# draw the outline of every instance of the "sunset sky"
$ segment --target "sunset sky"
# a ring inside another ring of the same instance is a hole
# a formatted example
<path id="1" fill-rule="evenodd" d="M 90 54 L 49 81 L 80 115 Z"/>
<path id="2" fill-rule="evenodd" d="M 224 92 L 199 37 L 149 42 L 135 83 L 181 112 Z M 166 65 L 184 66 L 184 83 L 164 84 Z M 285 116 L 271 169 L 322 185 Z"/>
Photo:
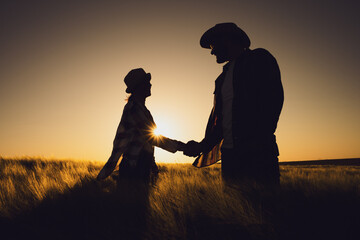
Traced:
<path id="1" fill-rule="evenodd" d="M 208 50 L 200 47 L 199 41 L 202 33 L 219 22 L 234 22 L 248 34 L 252 43 L 250 48 L 265 48 L 275 56 L 280 67 L 285 94 L 285 102 L 276 133 L 280 151 L 280 161 L 307 160 L 360 157 L 360 27 L 360 8 L 357 1 L 319 0 L 285 1 L 236 1 L 150 0 L 136 1 L 1 1 L 0 13 L 0 157 L 20 157 L 25 156 L 63 159 L 67 158 L 106 161 L 112 150 L 112 142 L 120 119 L 127 95 L 123 78 L 131 69 L 141 67 L 152 74 L 152 96 L 148 98 L 146 104 L 159 128 L 165 136 L 186 142 L 190 140 L 202 141 L 213 100 L 214 81 L 223 69 Z M 172 154 L 156 149 L 156 161 L 161 162 L 192 162 L 193 158 L 185 157 L 180 153 Z"/>

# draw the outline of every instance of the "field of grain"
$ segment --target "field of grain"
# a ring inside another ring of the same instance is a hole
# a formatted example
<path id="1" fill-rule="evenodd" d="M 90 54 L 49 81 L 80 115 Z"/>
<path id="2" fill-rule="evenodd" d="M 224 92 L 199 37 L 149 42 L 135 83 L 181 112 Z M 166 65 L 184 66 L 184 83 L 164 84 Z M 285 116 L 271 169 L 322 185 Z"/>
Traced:
<path id="1" fill-rule="evenodd" d="M 360 239 L 360 233 L 360 166 L 316 165 L 281 165 L 281 189 L 267 189 L 250 182 L 245 182 L 235 188 L 225 186 L 221 180 L 219 164 L 203 169 L 197 169 L 188 164 L 159 164 L 160 172 L 158 182 L 147 191 L 136 185 L 120 186 L 115 177 L 110 177 L 99 183 L 94 179 L 104 163 L 69 160 L 64 161 L 37 159 L 0 159 L 0 223 L 1 239 L 161 239 Z"/>

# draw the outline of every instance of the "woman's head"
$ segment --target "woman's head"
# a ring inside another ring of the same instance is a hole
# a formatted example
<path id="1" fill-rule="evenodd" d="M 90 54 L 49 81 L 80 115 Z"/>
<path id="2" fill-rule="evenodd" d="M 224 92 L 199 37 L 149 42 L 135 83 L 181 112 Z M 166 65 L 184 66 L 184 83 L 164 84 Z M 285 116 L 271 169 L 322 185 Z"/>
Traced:
<path id="1" fill-rule="evenodd" d="M 132 70 L 128 73 L 124 79 L 124 81 L 127 87 L 126 91 L 127 93 L 131 93 L 133 95 L 138 95 L 140 96 L 147 97 L 151 95 L 151 86 L 152 86 L 150 82 L 151 78 L 151 74 L 150 73 L 146 73 L 143 68 L 138 68 Z"/>

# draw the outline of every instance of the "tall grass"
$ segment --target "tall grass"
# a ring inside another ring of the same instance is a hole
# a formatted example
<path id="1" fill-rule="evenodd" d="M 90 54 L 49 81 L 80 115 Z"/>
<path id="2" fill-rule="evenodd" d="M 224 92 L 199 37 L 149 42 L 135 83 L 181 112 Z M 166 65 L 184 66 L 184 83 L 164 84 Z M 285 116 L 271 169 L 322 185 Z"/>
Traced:
<path id="1" fill-rule="evenodd" d="M 197 169 L 188 164 L 159 164 L 159 179 L 142 201 L 129 197 L 131 189 L 120 189 L 117 179 L 110 177 L 100 183 L 94 180 L 103 163 L 98 162 L 45 160 L 39 159 L 26 159 L 20 160 L 0 159 L 0 223 L 1 239 L 18 239 L 35 237 L 39 239 L 220 239 L 359 239 L 360 213 L 360 166 L 281 166 L 281 189 L 266 189 L 248 181 L 235 187 L 227 187 L 222 182 L 219 165 L 201 169 Z M 146 210 L 137 212 L 136 208 Z"/>
<path id="2" fill-rule="evenodd" d="M 16 160 L 0 159 L 0 216 L 5 217 L 11 217 L 15 216 L 23 211 L 32 209 L 38 205 L 44 198 L 52 199 L 70 189 L 76 184 L 85 179 L 94 177 L 100 167 L 100 163 L 83 162 L 67 161 L 55 161 L 40 159 L 28 159 Z"/>

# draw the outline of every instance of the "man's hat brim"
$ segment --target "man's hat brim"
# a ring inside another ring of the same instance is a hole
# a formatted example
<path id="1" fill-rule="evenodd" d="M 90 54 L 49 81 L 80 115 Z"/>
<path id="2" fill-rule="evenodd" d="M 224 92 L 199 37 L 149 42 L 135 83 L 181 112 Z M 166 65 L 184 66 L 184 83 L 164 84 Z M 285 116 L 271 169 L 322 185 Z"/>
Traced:
<path id="1" fill-rule="evenodd" d="M 250 40 L 246 33 L 234 23 L 219 23 L 221 24 L 216 24 L 216 25 L 205 32 L 202 36 L 200 40 L 200 43 L 201 47 L 205 48 L 210 49 L 210 45 L 212 45 L 215 41 L 221 37 L 228 37 L 237 40 L 241 43 L 244 48 L 248 48 L 250 45 Z"/>

